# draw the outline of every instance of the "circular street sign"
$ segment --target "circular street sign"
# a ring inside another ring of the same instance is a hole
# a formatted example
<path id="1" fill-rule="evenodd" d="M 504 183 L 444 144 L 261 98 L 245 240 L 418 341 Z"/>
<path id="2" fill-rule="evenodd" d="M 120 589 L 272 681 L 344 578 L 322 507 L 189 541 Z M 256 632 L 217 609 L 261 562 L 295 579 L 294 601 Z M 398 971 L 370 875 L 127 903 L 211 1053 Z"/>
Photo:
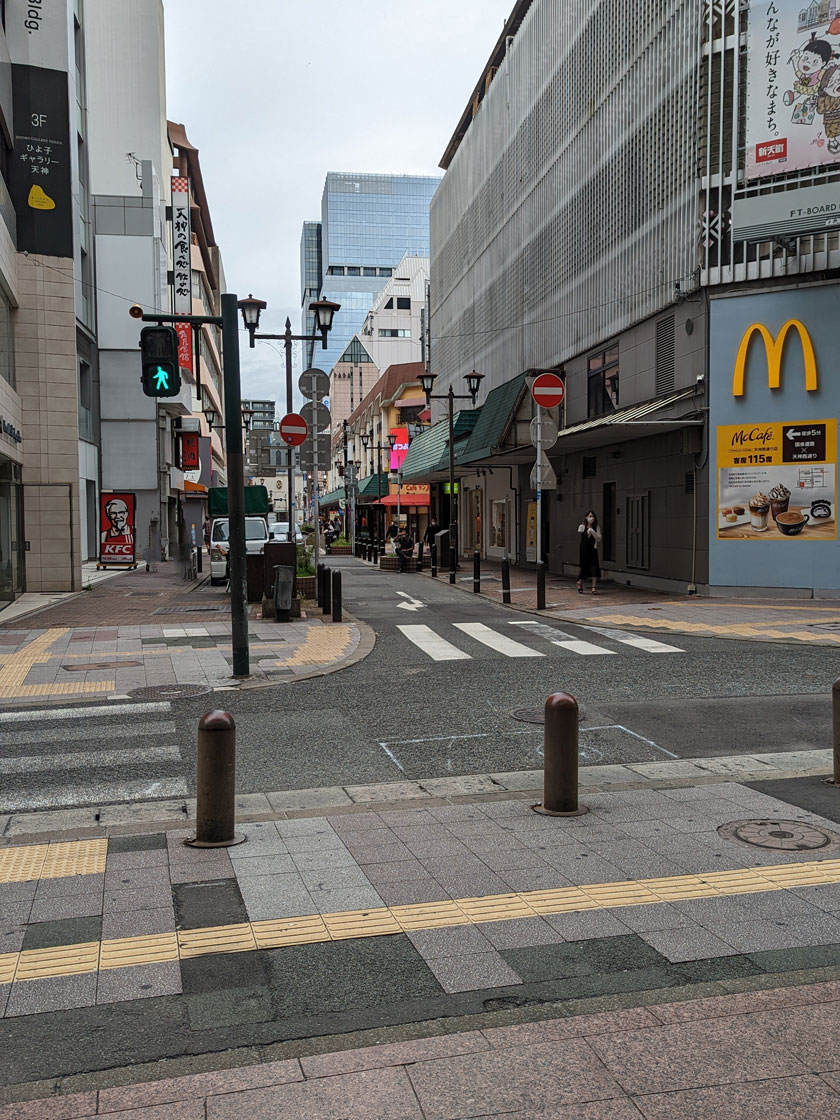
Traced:
<path id="1" fill-rule="evenodd" d="M 307 399 L 321 400 L 329 395 L 329 375 L 322 370 L 313 367 L 304 371 L 299 377 L 298 386 L 300 392 Z"/>
<path id="2" fill-rule="evenodd" d="M 310 429 L 317 432 L 321 432 L 330 427 L 330 411 L 324 405 L 317 401 L 311 400 L 305 403 L 301 409 L 301 414 Z"/>
<path id="3" fill-rule="evenodd" d="M 284 442 L 291 447 L 296 447 L 303 443 L 307 437 L 308 427 L 306 422 L 303 417 L 298 414 L 290 413 L 283 417 L 280 423 L 280 435 Z"/>
<path id="4" fill-rule="evenodd" d="M 550 449 L 555 445 L 559 437 L 559 432 L 556 422 L 549 416 L 534 417 L 530 422 L 529 428 L 530 440 L 533 446 L 537 447 L 537 429 L 538 421 L 541 421 L 541 444 L 543 449 Z"/>
<path id="5" fill-rule="evenodd" d="M 531 388 L 531 394 L 537 405 L 546 408 L 554 407 L 562 403 L 565 393 L 564 381 L 556 373 L 542 373 L 534 381 Z"/>

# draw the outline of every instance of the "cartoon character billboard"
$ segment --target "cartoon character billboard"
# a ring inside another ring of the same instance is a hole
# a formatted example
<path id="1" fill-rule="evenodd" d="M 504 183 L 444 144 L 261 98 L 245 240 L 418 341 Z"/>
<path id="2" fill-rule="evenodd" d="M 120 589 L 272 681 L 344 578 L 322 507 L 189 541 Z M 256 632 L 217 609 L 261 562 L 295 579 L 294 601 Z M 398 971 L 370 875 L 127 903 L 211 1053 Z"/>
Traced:
<path id="1" fill-rule="evenodd" d="M 748 30 L 748 87 L 746 133 L 746 175 L 749 180 L 840 162 L 840 0 L 750 0 Z"/>
<path id="2" fill-rule="evenodd" d="M 120 565 L 135 565 L 136 517 L 136 497 L 134 493 L 103 492 L 100 497 L 100 555 L 99 562 L 101 566 Z"/>

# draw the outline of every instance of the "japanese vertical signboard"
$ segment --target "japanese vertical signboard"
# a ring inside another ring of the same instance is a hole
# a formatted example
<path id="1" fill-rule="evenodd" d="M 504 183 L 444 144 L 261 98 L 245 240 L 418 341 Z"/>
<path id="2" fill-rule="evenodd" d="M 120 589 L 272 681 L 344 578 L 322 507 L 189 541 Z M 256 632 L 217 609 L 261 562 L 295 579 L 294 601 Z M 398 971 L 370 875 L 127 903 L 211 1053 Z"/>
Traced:
<path id="1" fill-rule="evenodd" d="M 191 243 L 189 182 L 187 178 L 178 176 L 171 179 L 172 208 L 174 313 L 187 315 L 192 313 Z"/>
<path id="2" fill-rule="evenodd" d="M 9 178 L 10 193 L 17 219 L 17 247 L 18 251 L 61 257 L 73 257 L 73 229 L 68 84 L 67 72 L 25 65 L 11 66 L 14 110 L 14 147 Z"/>
<path id="3" fill-rule="evenodd" d="M 837 538 L 836 499 L 837 419 L 782 423 L 756 423 L 719 426 L 717 432 L 718 500 L 716 537 L 720 540 L 765 540 L 797 539 L 806 541 L 833 540 Z"/>
<path id="4" fill-rule="evenodd" d="M 746 176 L 752 179 L 840 162 L 840 7 L 835 0 L 751 0 L 749 7 L 748 42 L 748 84 L 746 138 Z"/>
<path id="5" fill-rule="evenodd" d="M 122 492 L 102 492 L 100 496 L 100 537 L 99 560 L 100 566 L 131 566 L 135 565 L 136 545 L 136 497 L 134 493 Z"/>
<path id="6" fill-rule="evenodd" d="M 406 426 L 390 428 L 390 435 L 394 437 L 393 445 L 390 450 L 390 454 L 389 467 L 391 472 L 397 472 L 401 470 L 409 448 L 409 432 Z"/>

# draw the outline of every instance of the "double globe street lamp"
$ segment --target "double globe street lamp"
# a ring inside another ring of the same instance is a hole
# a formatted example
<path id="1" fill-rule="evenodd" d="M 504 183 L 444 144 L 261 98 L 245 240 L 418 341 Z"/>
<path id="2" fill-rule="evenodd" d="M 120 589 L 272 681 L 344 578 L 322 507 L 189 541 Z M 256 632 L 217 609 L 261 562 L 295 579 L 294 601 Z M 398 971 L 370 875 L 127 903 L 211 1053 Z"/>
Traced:
<path id="1" fill-rule="evenodd" d="M 420 373 L 419 379 L 426 398 L 427 408 L 432 400 L 448 401 L 449 502 L 450 519 L 449 528 L 449 583 L 455 585 L 458 554 L 458 496 L 455 479 L 454 421 L 454 401 L 459 400 L 470 400 L 474 408 L 484 375 L 474 371 L 464 376 L 469 390 L 468 395 L 456 394 L 451 384 L 446 394 L 436 396 L 431 393 L 438 375 L 430 373 Z"/>
<path id="2" fill-rule="evenodd" d="M 287 413 L 293 412 L 292 359 L 292 343 L 296 341 L 322 342 L 322 350 L 327 348 L 327 336 L 332 327 L 335 313 L 340 309 L 340 304 L 324 299 L 311 302 L 308 309 L 315 315 L 317 334 L 307 335 L 292 335 L 291 320 L 287 316 L 284 334 L 257 334 L 261 313 L 267 307 L 267 303 L 250 295 L 246 298 L 238 301 L 244 325 L 249 334 L 250 348 L 254 348 L 256 340 L 278 340 L 283 342 L 285 350 L 286 404 Z M 294 472 L 291 451 L 289 451 L 287 476 L 289 541 L 295 542 L 294 494 L 293 483 Z M 318 433 L 312 433 L 313 440 L 317 440 Z M 318 481 L 316 477 L 315 484 L 317 490 Z"/>

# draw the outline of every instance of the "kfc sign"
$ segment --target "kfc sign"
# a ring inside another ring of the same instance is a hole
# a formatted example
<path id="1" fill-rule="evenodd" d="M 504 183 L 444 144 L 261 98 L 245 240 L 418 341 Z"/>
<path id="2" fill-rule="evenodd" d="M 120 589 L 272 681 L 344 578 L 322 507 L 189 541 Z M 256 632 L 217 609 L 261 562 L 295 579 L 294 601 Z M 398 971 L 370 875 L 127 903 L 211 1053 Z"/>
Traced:
<path id="1" fill-rule="evenodd" d="M 100 497 L 100 538 L 99 563 L 103 566 L 135 564 L 136 508 L 136 497 L 134 493 L 103 492 Z"/>

